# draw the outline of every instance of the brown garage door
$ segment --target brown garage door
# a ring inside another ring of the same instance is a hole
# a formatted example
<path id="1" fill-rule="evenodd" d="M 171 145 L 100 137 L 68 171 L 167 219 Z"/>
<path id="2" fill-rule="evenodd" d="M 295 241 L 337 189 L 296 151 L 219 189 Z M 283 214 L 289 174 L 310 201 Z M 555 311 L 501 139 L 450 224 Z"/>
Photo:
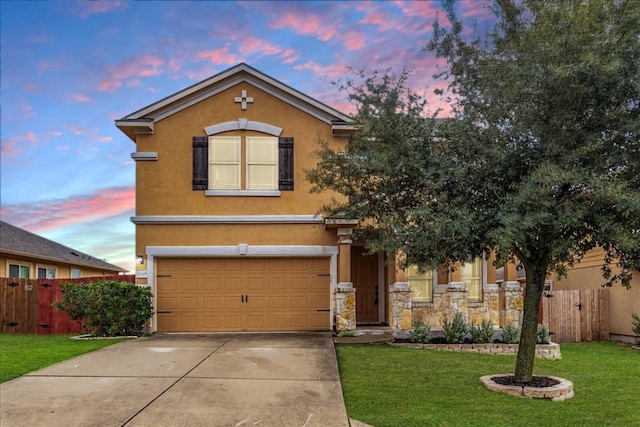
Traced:
<path id="1" fill-rule="evenodd" d="M 157 329 L 161 332 L 248 331 L 330 330 L 330 283 L 328 258 L 160 258 L 157 262 Z"/>

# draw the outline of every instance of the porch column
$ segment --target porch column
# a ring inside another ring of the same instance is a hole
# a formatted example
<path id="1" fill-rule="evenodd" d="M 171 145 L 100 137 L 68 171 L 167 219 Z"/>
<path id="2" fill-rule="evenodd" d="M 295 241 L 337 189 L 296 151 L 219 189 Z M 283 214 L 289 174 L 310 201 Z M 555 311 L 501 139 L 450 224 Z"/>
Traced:
<path id="1" fill-rule="evenodd" d="M 392 330 L 397 331 L 407 331 L 411 329 L 412 325 L 412 290 L 409 284 L 405 282 L 397 282 L 390 286 L 389 293 L 389 324 Z"/>
<path id="2" fill-rule="evenodd" d="M 340 282 L 334 289 L 334 299 L 335 305 L 334 309 L 335 317 L 335 324 L 336 332 L 339 333 L 346 331 L 352 331 L 356 329 L 356 317 L 355 294 L 355 290 L 352 283 L 346 282 Z"/>
<path id="3" fill-rule="evenodd" d="M 515 323 L 519 327 L 521 326 L 523 305 L 523 291 L 518 281 L 504 281 L 500 289 L 500 327 L 504 328 L 511 323 Z"/>
<path id="4" fill-rule="evenodd" d="M 351 283 L 351 249 L 352 241 L 350 237 L 352 233 L 352 229 L 348 228 L 338 228 L 337 234 L 338 236 L 339 253 L 338 278 L 338 282 L 345 283 Z"/>

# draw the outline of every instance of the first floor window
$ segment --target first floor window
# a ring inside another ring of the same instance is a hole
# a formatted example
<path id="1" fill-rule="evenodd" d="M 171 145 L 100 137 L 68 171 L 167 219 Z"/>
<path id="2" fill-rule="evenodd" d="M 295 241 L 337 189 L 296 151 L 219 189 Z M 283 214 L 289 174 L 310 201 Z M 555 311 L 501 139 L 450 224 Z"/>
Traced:
<path id="1" fill-rule="evenodd" d="M 80 278 L 81 276 L 81 269 L 79 268 L 73 268 L 72 266 L 71 271 L 71 278 Z"/>
<path id="2" fill-rule="evenodd" d="M 55 272 L 56 272 L 55 268 L 47 267 L 38 267 L 37 272 L 37 278 L 42 279 L 54 279 L 55 277 Z"/>
<path id="3" fill-rule="evenodd" d="M 482 302 L 483 272 L 483 259 L 480 257 L 469 258 L 469 260 L 462 265 L 461 279 L 466 285 L 468 293 L 468 300 L 471 302 Z"/>
<path id="4" fill-rule="evenodd" d="M 30 278 L 30 266 L 26 265 L 14 264 L 9 264 L 9 277 L 12 278 Z"/>
<path id="5" fill-rule="evenodd" d="M 418 266 L 412 265 L 407 268 L 407 280 L 413 292 L 412 299 L 416 302 L 432 302 L 433 280 L 433 273 L 431 270 L 420 272 Z"/>

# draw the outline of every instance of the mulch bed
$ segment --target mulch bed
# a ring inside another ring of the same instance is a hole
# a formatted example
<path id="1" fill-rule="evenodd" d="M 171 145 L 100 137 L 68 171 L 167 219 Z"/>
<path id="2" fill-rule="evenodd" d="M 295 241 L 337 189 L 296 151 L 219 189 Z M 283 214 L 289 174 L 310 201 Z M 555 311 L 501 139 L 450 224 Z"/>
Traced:
<path id="1" fill-rule="evenodd" d="M 542 388 L 551 387 L 560 384 L 560 381 L 552 378 L 541 376 L 533 376 L 531 381 L 523 384 L 521 383 L 517 383 L 514 376 L 496 376 L 491 378 L 492 381 L 498 384 L 508 386 L 524 386 L 538 388 Z"/>

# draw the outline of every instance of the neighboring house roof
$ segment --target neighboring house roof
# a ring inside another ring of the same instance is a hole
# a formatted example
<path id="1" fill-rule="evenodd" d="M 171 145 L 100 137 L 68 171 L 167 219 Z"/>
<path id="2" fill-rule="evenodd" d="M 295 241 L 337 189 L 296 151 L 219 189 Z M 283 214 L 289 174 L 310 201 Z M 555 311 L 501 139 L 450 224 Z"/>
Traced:
<path id="1" fill-rule="evenodd" d="M 82 252 L 47 239 L 0 220 L 0 251 L 4 253 L 41 259 L 44 260 L 94 268 L 112 272 L 126 272 L 127 270 L 106 262 Z"/>
<path id="2" fill-rule="evenodd" d="M 145 107 L 120 119 L 115 121 L 116 126 L 131 139 L 135 142 L 136 135 L 145 134 L 153 134 L 155 123 L 201 101 L 219 93 L 242 82 L 246 82 L 319 119 L 332 126 L 334 133 L 341 134 L 349 132 L 352 128 L 350 117 L 327 105 L 313 98 L 306 95 L 244 63 L 237 65 Z"/>

